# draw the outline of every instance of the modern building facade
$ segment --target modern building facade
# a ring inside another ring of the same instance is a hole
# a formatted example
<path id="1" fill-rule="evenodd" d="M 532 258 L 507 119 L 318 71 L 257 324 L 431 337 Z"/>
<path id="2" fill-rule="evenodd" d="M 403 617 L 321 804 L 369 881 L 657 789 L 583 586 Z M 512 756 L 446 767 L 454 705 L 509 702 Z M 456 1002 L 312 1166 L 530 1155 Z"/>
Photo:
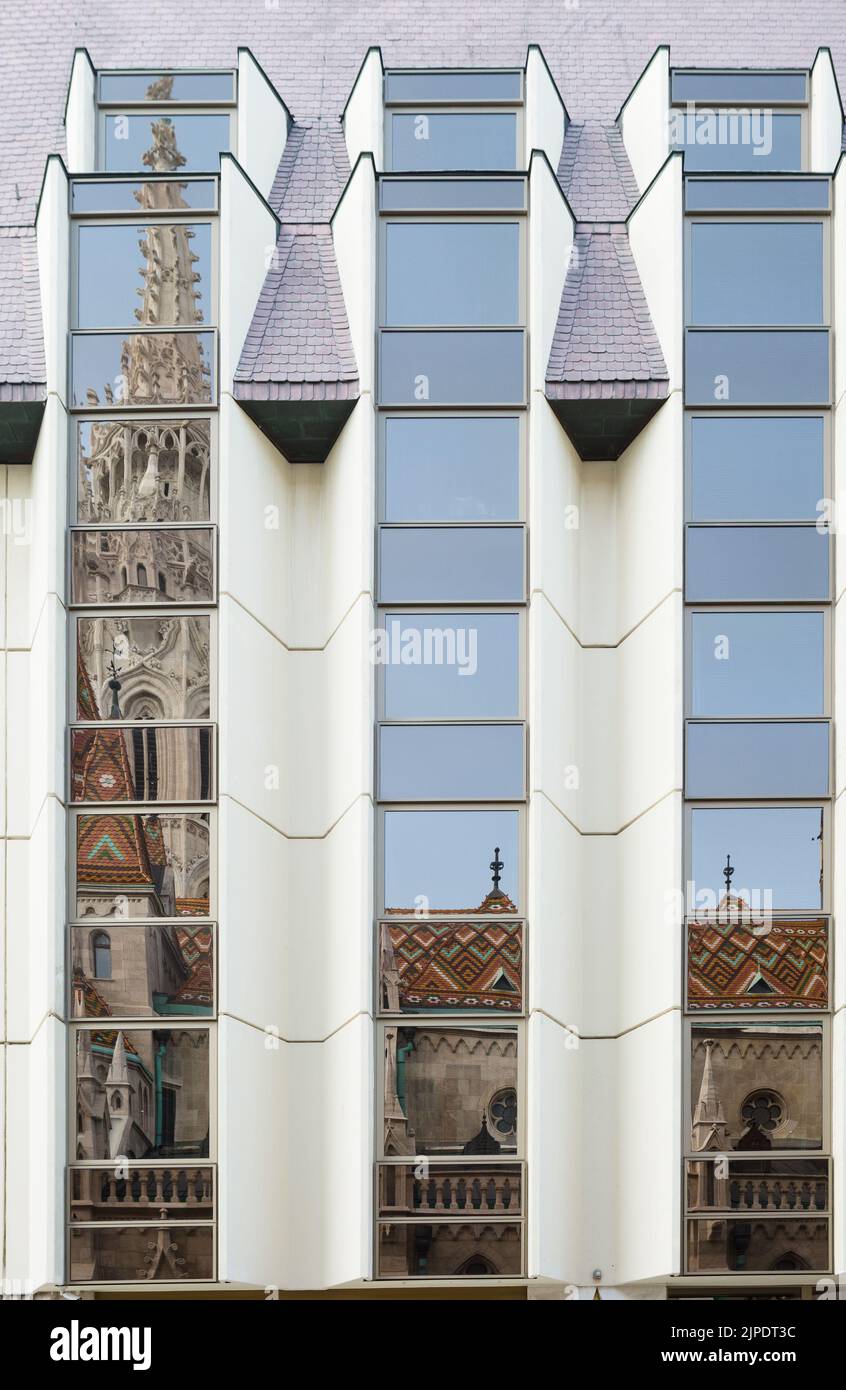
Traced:
<path id="1" fill-rule="evenodd" d="M 556 5 L 426 9 L 376 4 L 313 22 L 301 5 L 127 13 L 108 0 L 83 28 L 44 14 L 6 53 L 16 81 L 45 64 L 41 123 L 8 104 L 3 116 L 0 432 L 4 563 L 2 1274 L 7 1292 L 362 1296 L 612 1299 L 830 1297 L 846 1267 L 843 916 L 837 858 L 846 767 L 834 737 L 845 689 L 837 541 L 846 367 L 844 108 L 846 20 L 836 4 L 739 15 L 721 3 L 697 21 L 676 5 Z"/>

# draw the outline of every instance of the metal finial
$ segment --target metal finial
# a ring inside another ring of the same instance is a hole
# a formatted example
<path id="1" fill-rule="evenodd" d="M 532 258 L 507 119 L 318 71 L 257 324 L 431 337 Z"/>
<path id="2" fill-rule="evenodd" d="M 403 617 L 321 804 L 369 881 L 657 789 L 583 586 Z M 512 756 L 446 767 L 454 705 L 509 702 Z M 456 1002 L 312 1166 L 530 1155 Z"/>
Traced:
<path id="1" fill-rule="evenodd" d="M 504 867 L 504 863 L 500 858 L 500 847 L 495 847 L 494 859 L 489 866 L 492 872 L 493 878 L 493 894 L 501 896 L 500 887 L 501 872 Z"/>

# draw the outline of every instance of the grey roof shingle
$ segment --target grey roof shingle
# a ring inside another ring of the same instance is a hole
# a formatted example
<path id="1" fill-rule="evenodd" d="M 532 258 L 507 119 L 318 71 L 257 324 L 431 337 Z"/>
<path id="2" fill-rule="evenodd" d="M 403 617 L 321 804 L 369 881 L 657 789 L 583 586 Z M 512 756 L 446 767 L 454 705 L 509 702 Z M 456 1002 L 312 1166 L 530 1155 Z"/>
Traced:
<path id="1" fill-rule="evenodd" d="M 1 227 L 0 232 L 0 401 L 43 401 L 46 391 L 46 377 L 35 235 L 31 227 Z"/>
<path id="2" fill-rule="evenodd" d="M 573 252 L 564 287 L 547 372 L 547 395 L 551 398 L 635 397 L 667 393 L 668 375 L 658 339 L 653 326 L 629 244 L 627 232 L 623 224 L 577 224 Z"/>
<path id="3" fill-rule="evenodd" d="M 286 146 L 268 201 L 282 222 L 299 223 L 314 222 L 329 223 L 350 172 L 348 155 L 340 119 L 331 120 L 317 119 L 292 125 Z"/>
<path id="4" fill-rule="evenodd" d="M 619 128 L 615 125 L 608 126 L 595 121 L 571 123 L 567 130 L 558 169 L 558 179 L 575 216 L 580 220 L 623 221 L 637 201 L 639 193 Z"/>

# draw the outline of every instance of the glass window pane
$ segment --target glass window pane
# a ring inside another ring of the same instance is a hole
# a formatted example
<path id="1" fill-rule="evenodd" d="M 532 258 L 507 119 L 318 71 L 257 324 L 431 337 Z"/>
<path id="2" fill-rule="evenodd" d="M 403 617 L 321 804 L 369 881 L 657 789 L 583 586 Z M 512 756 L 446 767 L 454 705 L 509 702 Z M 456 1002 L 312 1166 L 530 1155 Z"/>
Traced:
<path id="1" fill-rule="evenodd" d="M 688 330 L 686 334 L 685 389 L 687 403 L 703 405 L 825 405 L 829 398 L 829 334 L 824 331 L 739 331 L 729 332 Z"/>
<path id="2" fill-rule="evenodd" d="M 159 112 L 147 114 L 106 114 L 105 119 L 105 133 L 104 168 L 106 172 L 123 172 L 142 171 L 146 164 L 152 172 L 166 173 L 214 172 L 219 168 L 220 153 L 230 149 L 230 115 L 221 113 L 185 114 L 171 112 L 165 116 Z"/>
<path id="3" fill-rule="evenodd" d="M 751 102 L 805 101 L 807 93 L 807 77 L 804 72 L 732 71 L 728 72 L 696 71 L 677 71 L 672 74 L 672 101 L 705 101 L 713 103 L 724 101 Z"/>
<path id="4" fill-rule="evenodd" d="M 472 912 L 514 910 L 519 903 L 519 816 L 517 810 L 387 811 L 384 815 L 384 904 L 387 912 L 420 910 Z M 502 866 L 496 871 L 490 867 L 497 861 Z"/>
<path id="5" fill-rule="evenodd" d="M 751 417 L 712 415 L 691 417 L 689 438 L 691 514 L 695 520 L 818 520 L 820 500 L 824 497 L 824 423 L 822 415 Z"/>
<path id="6" fill-rule="evenodd" d="M 209 223 L 157 223 L 149 224 L 80 225 L 77 230 L 76 328 L 124 327 L 137 323 L 156 327 L 205 323 L 213 320 L 211 269 L 211 227 Z"/>
<path id="7" fill-rule="evenodd" d="M 689 323 L 710 325 L 747 324 L 821 324 L 824 320 L 823 287 L 823 227 L 819 221 L 801 222 L 741 222 L 735 223 L 701 222 L 690 225 L 690 268 L 691 298 Z"/>
<path id="8" fill-rule="evenodd" d="M 384 227 L 386 292 L 385 323 L 393 326 L 436 325 L 505 325 L 519 322 L 519 227 L 517 223 L 490 222 L 426 223 L 389 223 Z"/>
<path id="9" fill-rule="evenodd" d="M 393 1023 L 384 1027 L 384 1152 L 387 1156 L 407 1154 L 513 1156 L 518 1150 L 518 1035 L 516 1026 L 484 1027 L 442 1025 L 433 1020 L 432 1024 L 415 1028 Z"/>
<path id="10" fill-rule="evenodd" d="M 428 917 L 415 921 L 381 923 L 380 966 L 380 1008 L 385 1013 L 450 1012 L 478 1011 L 490 1014 L 520 1014 L 523 1006 L 523 924 L 500 916 L 493 922 L 470 919 L 438 922 Z"/>
<path id="11" fill-rule="evenodd" d="M 384 670 L 384 718 L 389 719 L 460 718 L 464 719 L 517 718 L 520 713 L 519 646 L 519 614 L 450 613 L 442 612 L 425 614 L 386 614 L 377 656 Z"/>
<path id="12" fill-rule="evenodd" d="M 129 729 L 101 725 L 71 730 L 71 800 L 78 803 L 113 802 L 192 802 L 213 800 L 214 796 L 214 730 L 208 726 L 137 726 Z"/>
<path id="13" fill-rule="evenodd" d="M 829 558 L 828 535 L 812 527 L 708 527 L 688 526 L 686 537 L 686 601 L 750 601 L 815 600 L 828 598 L 829 590 Z"/>
<path id="14" fill-rule="evenodd" d="M 188 179 L 177 182 L 157 179 L 143 182 L 125 180 L 104 179 L 96 181 L 71 181 L 71 212 L 78 213 L 138 212 L 139 208 L 160 211 L 184 209 L 214 210 L 216 206 L 216 185 L 212 180 Z"/>
<path id="15" fill-rule="evenodd" d="M 159 1277 L 175 1277 L 186 1280 L 211 1280 L 214 1276 L 214 1229 L 213 1225 L 192 1227 L 185 1225 L 163 1227 L 138 1225 L 126 1227 L 86 1226 L 75 1224 L 70 1229 L 70 1283 L 148 1282 L 152 1277 L 160 1252 L 167 1251 L 166 1275 L 159 1272 Z"/>
<path id="16" fill-rule="evenodd" d="M 687 1220 L 687 1257 L 686 1270 L 688 1274 L 767 1273 L 783 1273 L 787 1271 L 827 1271 L 830 1267 L 828 1218 L 778 1216 L 767 1219 L 752 1219 L 748 1213 L 744 1218 L 715 1221 L 711 1219 Z"/>
<path id="17" fill-rule="evenodd" d="M 393 1222 L 378 1225 L 378 1277 L 382 1279 L 423 1277 L 483 1279 L 487 1277 L 515 1277 L 523 1274 L 522 1247 L 522 1224 L 489 1221 L 465 1222 L 459 1223 L 439 1222 L 426 1226 L 411 1222 Z"/>
<path id="18" fill-rule="evenodd" d="M 417 1163 L 379 1164 L 379 1214 L 387 1218 L 405 1217 L 424 1220 L 451 1214 L 461 1219 L 485 1215 L 520 1216 L 522 1208 L 522 1166 L 518 1163 L 480 1163 L 478 1159 L 473 1162 L 440 1162 L 427 1165 L 425 1173 Z"/>
<path id="19" fill-rule="evenodd" d="M 691 1029 L 691 1152 L 717 1148 L 724 1151 L 810 1150 L 822 1148 L 822 1026 L 805 1022 L 768 1027 L 762 1023 L 736 1025 L 709 1022 Z"/>
<path id="20" fill-rule="evenodd" d="M 739 1213 L 785 1215 L 828 1211 L 830 1203 L 828 1160 L 819 1158 L 795 1158 L 767 1159 L 760 1156 L 733 1157 L 729 1160 L 704 1155 L 687 1163 L 687 1206 L 689 1211 L 735 1211 Z"/>
<path id="21" fill-rule="evenodd" d="M 184 332 L 75 334 L 71 338 L 72 403 L 74 408 L 125 406 L 170 406 L 212 403 L 216 390 L 214 375 L 215 341 L 212 332 L 191 333 Z"/>
<path id="22" fill-rule="evenodd" d="M 135 617 L 101 616 L 77 619 L 77 665 L 75 718 L 79 720 L 154 720 L 207 719 L 211 717 L 210 692 L 210 616 Z"/>
<path id="23" fill-rule="evenodd" d="M 762 172 L 766 171 L 793 172 L 802 170 L 802 118 L 799 113 L 781 114 L 765 110 L 734 110 L 725 108 L 718 111 L 705 110 L 692 113 L 674 112 L 672 119 L 676 147 L 684 150 L 684 172 Z"/>
<path id="24" fill-rule="evenodd" d="M 383 211 L 428 211 L 521 210 L 525 207 L 526 188 L 524 179 L 402 179 L 383 177 L 380 181 L 380 206 Z"/>
<path id="25" fill-rule="evenodd" d="M 214 1218 L 214 1168 L 193 1164 L 160 1166 L 149 1161 L 138 1164 L 130 1160 L 122 1164 L 112 1163 L 111 1167 L 93 1168 L 74 1167 L 70 1169 L 71 1197 L 71 1222 L 149 1222 L 152 1208 L 158 1215 L 164 1207 L 167 1221 L 188 1221 L 209 1220 Z"/>
<path id="26" fill-rule="evenodd" d="M 518 417 L 420 417 L 387 419 L 385 423 L 384 518 L 389 521 L 490 521 L 517 520 L 520 514 L 519 487 L 520 426 Z"/>
<path id="27" fill-rule="evenodd" d="M 429 112 L 416 113 L 392 113 L 390 117 L 392 169 L 412 171 L 483 170 L 513 169 L 517 168 L 517 117 L 515 112 Z"/>
<path id="28" fill-rule="evenodd" d="M 152 530 L 113 530 L 73 531 L 71 539 L 71 601 L 75 604 L 140 604 L 205 603 L 214 601 L 213 533 L 210 528 Z"/>
<path id="29" fill-rule="evenodd" d="M 104 1003 L 111 1018 L 199 1017 L 212 1015 L 214 1006 L 214 932 L 211 926 L 186 922 L 182 925 L 126 925 L 108 921 L 107 931 L 89 926 L 69 928 L 73 973 L 71 989 L 71 1015 L 80 1020 L 101 1018 Z M 111 960 L 108 976 L 98 969 L 98 939 L 106 936 Z"/>
<path id="30" fill-rule="evenodd" d="M 100 73 L 100 98 L 101 102 L 178 101 L 233 101 L 235 96 L 235 81 L 233 72 L 163 72 L 150 71 L 146 72 Z"/>
<path id="31" fill-rule="evenodd" d="M 688 212 L 703 211 L 822 210 L 829 209 L 830 181 L 822 178 L 780 179 L 764 179 L 757 178 L 715 179 L 686 178 L 685 183 L 685 207 Z"/>
<path id="32" fill-rule="evenodd" d="M 76 917 L 87 919 L 113 917 L 128 919 L 204 917 L 210 915 L 209 882 L 210 829 L 208 812 L 139 814 L 99 812 L 76 816 L 75 843 Z"/>
<path id="33" fill-rule="evenodd" d="M 77 1117 L 76 1156 L 85 1159 L 109 1159 L 119 1153 L 136 1158 L 209 1157 L 209 1029 L 131 1029 L 76 1029 L 75 1038 L 76 1113 Z"/>
<path id="34" fill-rule="evenodd" d="M 383 726 L 380 730 L 380 798 L 387 801 L 490 800 L 510 800 L 524 796 L 524 749 L 522 725 L 443 725 Z"/>
<path id="35" fill-rule="evenodd" d="M 827 795 L 829 782 L 829 723 L 744 723 L 692 723 L 687 725 L 685 791 L 689 798 L 795 798 Z"/>
<path id="36" fill-rule="evenodd" d="M 521 98 L 521 75 L 519 71 L 452 71 L 440 72 L 410 71 L 385 73 L 385 99 L 387 103 L 405 101 L 495 101 Z"/>
<path id="37" fill-rule="evenodd" d="M 691 613 L 691 714 L 714 716 L 761 716 L 820 715 L 824 714 L 825 648 L 825 620 L 822 612 L 722 613 Z"/>
<path id="38" fill-rule="evenodd" d="M 723 900 L 725 889 L 722 874 L 729 854 L 736 871 L 731 883 L 731 893 L 753 907 L 792 910 L 819 910 L 823 904 L 821 887 L 823 815 L 821 806 L 803 807 L 696 808 L 692 812 L 692 891 L 697 895 L 706 893 L 715 904 Z"/>
<path id="39" fill-rule="evenodd" d="M 523 529 L 519 527 L 440 528 L 382 527 L 380 533 L 380 596 L 382 602 L 509 602 L 522 600 L 524 588 Z"/>
<path id="40" fill-rule="evenodd" d="M 504 330 L 481 332 L 460 331 L 380 332 L 380 400 L 382 404 L 404 406 L 424 403 L 446 405 L 519 405 L 524 399 L 524 333 Z"/>
<path id="41" fill-rule="evenodd" d="M 761 931 L 749 913 L 736 910 L 708 914 L 708 920 L 688 923 L 687 1009 L 700 1012 L 718 1009 L 769 1010 L 773 1009 L 822 1010 L 829 1008 L 828 925 L 826 919 L 769 920 L 766 931 Z"/>
<path id="42" fill-rule="evenodd" d="M 81 522 L 203 522 L 210 518 L 210 420 L 195 417 L 181 420 L 80 420 L 77 425 L 77 520 Z"/>

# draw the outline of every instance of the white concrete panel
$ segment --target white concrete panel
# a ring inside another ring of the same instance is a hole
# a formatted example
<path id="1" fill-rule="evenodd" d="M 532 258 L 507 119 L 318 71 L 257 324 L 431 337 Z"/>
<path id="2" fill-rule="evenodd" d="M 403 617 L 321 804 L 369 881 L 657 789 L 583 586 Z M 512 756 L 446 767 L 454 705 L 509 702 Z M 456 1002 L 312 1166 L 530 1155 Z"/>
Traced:
<path id="1" fill-rule="evenodd" d="M 6 1102 L 8 1115 L 15 1117 L 6 1134 L 6 1278 L 29 1281 L 36 1288 L 46 1283 L 62 1283 L 64 1271 L 64 1168 L 66 1148 L 65 1027 L 53 1017 L 46 1019 L 31 1044 L 7 1046 Z"/>
<path id="2" fill-rule="evenodd" d="M 367 53 L 354 83 L 343 114 L 343 128 L 351 167 L 355 164 L 361 153 L 371 153 L 380 172 L 384 167 L 383 149 L 384 145 L 383 69 L 381 51 L 373 46 Z"/>
<path id="3" fill-rule="evenodd" d="M 846 1201 L 846 1015 L 842 1009 L 835 1016 L 832 1027 L 832 1121 L 833 1189 L 832 1210 L 834 1257 L 833 1267 L 836 1275 L 842 1280 L 846 1274 L 846 1211 L 843 1206 Z"/>
<path id="4" fill-rule="evenodd" d="M 58 394 L 64 402 L 67 397 L 67 346 L 70 258 L 70 241 L 67 174 L 58 156 L 50 156 L 47 162 L 36 224 L 36 233 L 44 339 L 47 390 Z"/>
<path id="5" fill-rule="evenodd" d="M 581 496 L 583 465 L 570 441 L 541 393 L 533 393 L 528 422 L 529 470 L 529 515 L 531 546 L 531 564 L 530 581 L 533 594 L 542 592 L 568 625 L 578 634 L 580 618 Z"/>
<path id="6" fill-rule="evenodd" d="M 840 160 L 844 116 L 830 50 L 826 48 L 819 48 L 810 75 L 810 170 L 831 174 Z"/>
<path id="7" fill-rule="evenodd" d="M 285 103 L 248 48 L 238 48 L 237 154 L 239 164 L 265 199 L 269 194 L 287 142 L 290 118 Z"/>
<path id="8" fill-rule="evenodd" d="M 7 604 L 6 634 L 8 647 L 27 649 L 32 645 L 48 594 L 57 595 L 63 602 L 65 591 L 65 537 L 68 460 L 68 419 L 66 411 L 56 395 L 48 397 L 32 465 L 8 467 L 7 517 L 9 532 L 6 545 L 8 594 L 15 599 Z"/>
<path id="9" fill-rule="evenodd" d="M 534 156 L 531 160 L 529 179 L 529 199 L 530 215 L 528 224 L 529 256 L 529 381 L 532 392 L 544 393 L 546 374 L 564 283 L 572 253 L 575 224 L 553 171 L 557 166 L 557 158 L 550 165 L 545 158 Z"/>
<path id="10" fill-rule="evenodd" d="M 683 219 L 682 158 L 680 154 L 669 160 L 628 219 L 630 245 L 669 375 L 669 390 L 673 391 L 682 388 L 683 310 Z"/>
<path id="11" fill-rule="evenodd" d="M 74 56 L 68 92 L 65 119 L 68 169 L 71 174 L 93 172 L 96 168 L 96 75 L 87 51 L 83 49 L 76 49 Z"/>
<path id="12" fill-rule="evenodd" d="M 219 233 L 220 375 L 219 390 L 221 394 L 232 390 L 233 378 L 262 287 L 275 255 L 278 221 L 232 156 L 224 154 L 221 158 Z"/>
<path id="13" fill-rule="evenodd" d="M 622 135 L 636 181 L 642 193 L 667 157 L 669 149 L 670 78 L 670 49 L 663 46 L 656 50 L 622 107 L 619 118 Z"/>
<path id="14" fill-rule="evenodd" d="M 670 594 L 683 588 L 683 471 L 680 462 L 683 456 L 683 414 L 681 392 L 674 392 L 616 463 L 616 525 L 613 562 L 616 579 L 616 640 L 621 640 Z"/>
<path id="15" fill-rule="evenodd" d="M 65 799 L 66 643 L 66 613 L 54 595 L 47 594 L 31 649 L 10 651 L 7 655 L 6 707 L 8 723 L 15 736 L 8 741 L 7 761 L 7 830 L 12 835 L 29 835 L 46 797 Z"/>
<path id="16" fill-rule="evenodd" d="M 586 941 L 591 950 L 592 942 L 582 928 L 584 901 L 582 890 L 583 840 L 576 829 L 544 795 L 533 794 L 528 813 L 528 862 L 531 867 L 528 900 L 528 992 L 530 1008 L 548 1015 L 559 1023 L 581 1030 L 588 1015 L 583 993 L 583 955 Z M 596 886 L 591 883 L 589 889 L 591 894 Z"/>
<path id="17" fill-rule="evenodd" d="M 617 718 L 618 736 L 618 814 L 621 827 L 671 792 L 682 788 L 682 740 L 683 616 L 681 596 L 675 594 L 645 619 L 619 647 Z"/>
<path id="18" fill-rule="evenodd" d="M 65 945 L 64 932 L 66 893 L 66 812 L 53 797 L 48 797 L 43 803 L 30 836 L 7 841 L 6 892 L 7 927 L 6 940 L 8 979 L 12 986 L 7 993 L 7 1036 L 16 1043 L 29 1043 L 49 1013 L 65 1015 Z"/>
<path id="19" fill-rule="evenodd" d="M 579 1141 L 583 1068 L 582 1053 L 575 1037 L 544 1016 L 535 1013 L 530 1021 L 528 1032 L 528 1089 L 527 1144 L 529 1209 L 528 1232 L 528 1276 L 570 1281 L 576 1274 L 583 1216 L 583 1149 Z M 596 1108 L 602 1114 L 606 1108 L 604 1103 Z M 595 1130 L 599 1143 L 603 1137 Z"/>
<path id="20" fill-rule="evenodd" d="M 332 219 L 332 230 L 336 257 L 362 394 L 374 392 L 375 387 L 375 316 L 376 294 L 375 270 L 376 262 L 376 183 L 373 157 L 365 154 L 356 163 Z"/>
<path id="21" fill-rule="evenodd" d="M 541 50 L 537 45 L 531 44 L 528 49 L 525 76 L 525 98 L 524 113 L 526 164 L 530 158 L 533 150 L 542 150 L 547 156 L 553 169 L 557 169 L 563 144 L 566 126 L 566 114 L 564 104 Z"/>
<path id="22" fill-rule="evenodd" d="M 617 561 L 616 544 L 618 503 L 617 492 L 617 468 L 614 463 L 593 462 L 583 467 L 579 522 L 580 562 L 580 610 L 577 631 L 580 640 L 583 644 L 613 646 L 619 638 L 617 615 Z"/>

